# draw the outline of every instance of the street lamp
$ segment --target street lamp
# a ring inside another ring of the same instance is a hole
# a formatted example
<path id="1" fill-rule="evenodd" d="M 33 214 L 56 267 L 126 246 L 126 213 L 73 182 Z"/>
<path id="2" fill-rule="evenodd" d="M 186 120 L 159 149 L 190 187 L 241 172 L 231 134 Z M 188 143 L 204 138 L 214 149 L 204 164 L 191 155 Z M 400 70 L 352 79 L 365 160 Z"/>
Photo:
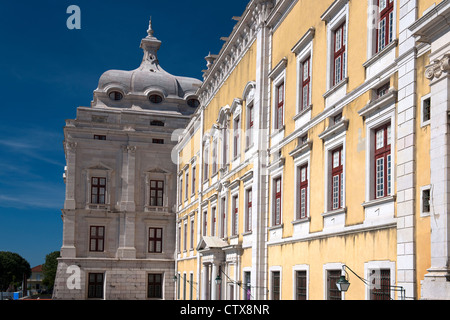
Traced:
<path id="1" fill-rule="evenodd" d="M 217 275 L 216 279 L 215 280 L 216 285 L 220 285 L 222 281 L 222 280 L 220 276 L 221 275 Z"/>
<path id="2" fill-rule="evenodd" d="M 347 292 L 348 288 L 349 288 L 350 284 L 347 280 L 345 276 L 346 275 L 341 275 L 340 278 L 336 284 L 337 287 L 339 291 L 343 292 Z"/>

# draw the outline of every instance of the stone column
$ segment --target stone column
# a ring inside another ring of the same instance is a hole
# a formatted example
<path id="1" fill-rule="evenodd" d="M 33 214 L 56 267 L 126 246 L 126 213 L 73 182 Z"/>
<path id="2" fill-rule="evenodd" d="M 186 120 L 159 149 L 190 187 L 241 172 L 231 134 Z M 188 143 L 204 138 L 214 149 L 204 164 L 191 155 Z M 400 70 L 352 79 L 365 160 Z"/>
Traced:
<path id="1" fill-rule="evenodd" d="M 217 285 L 215 282 L 215 280 L 218 274 L 218 266 L 217 262 L 214 261 L 212 264 L 211 283 L 211 300 L 216 300 L 218 299 L 217 292 Z"/>
<path id="2" fill-rule="evenodd" d="M 430 214 L 431 236 L 431 266 L 422 283 L 422 290 L 421 295 L 423 299 L 450 299 L 450 219 L 449 215 L 450 205 L 450 141 L 449 137 L 450 87 L 450 52 L 439 59 L 434 60 L 433 64 L 429 66 L 426 71 L 426 77 L 430 80 L 431 94 L 431 125 L 430 142 L 431 198 Z"/>
<path id="3" fill-rule="evenodd" d="M 201 296 L 201 300 L 208 300 L 209 290 L 209 269 L 209 265 L 207 264 L 203 264 L 202 283 Z"/>

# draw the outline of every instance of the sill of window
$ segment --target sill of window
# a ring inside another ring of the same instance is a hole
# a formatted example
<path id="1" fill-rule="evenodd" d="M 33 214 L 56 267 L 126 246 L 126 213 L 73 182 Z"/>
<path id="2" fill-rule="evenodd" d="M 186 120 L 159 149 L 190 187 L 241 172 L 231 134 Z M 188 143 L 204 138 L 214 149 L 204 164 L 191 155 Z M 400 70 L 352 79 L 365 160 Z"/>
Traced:
<path id="1" fill-rule="evenodd" d="M 347 76 L 346 78 L 341 81 L 337 84 L 330 88 L 327 92 L 323 94 L 323 96 L 325 99 L 327 98 L 339 89 L 348 83 L 349 79 Z"/>
<path id="2" fill-rule="evenodd" d="M 282 229 L 284 228 L 284 224 L 282 223 L 283 224 L 276 225 L 269 227 L 268 226 L 268 231 L 276 230 L 278 229 Z"/>
<path id="3" fill-rule="evenodd" d="M 254 147 L 254 143 L 252 143 L 252 144 L 246 147 L 244 151 L 246 153 L 247 152 Z"/>
<path id="4" fill-rule="evenodd" d="M 431 120 L 428 120 L 421 123 L 421 128 L 428 126 L 431 124 Z"/>
<path id="5" fill-rule="evenodd" d="M 253 234 L 252 233 L 252 231 L 247 231 L 243 233 L 242 232 L 242 236 L 245 236 Z"/>
<path id="6" fill-rule="evenodd" d="M 212 173 L 211 179 L 213 179 L 217 177 L 219 172 L 218 170 L 217 173 L 216 171 L 213 175 Z"/>
<path id="7" fill-rule="evenodd" d="M 324 217 L 327 217 L 340 214 L 345 214 L 347 210 L 347 209 L 345 206 L 344 208 L 340 208 L 335 210 L 328 211 L 321 214 L 323 218 Z"/>
<path id="8" fill-rule="evenodd" d="M 235 239 L 239 237 L 239 235 L 231 235 L 229 238 L 229 240 L 231 240 Z"/>
<path id="9" fill-rule="evenodd" d="M 301 117 L 305 114 L 309 112 L 311 109 L 312 111 L 312 104 L 308 106 L 302 110 L 297 113 L 293 118 L 294 121 L 298 120 Z"/>
<path id="10" fill-rule="evenodd" d="M 373 63 L 379 59 L 387 53 L 391 51 L 390 50 L 396 47 L 397 47 L 398 41 L 399 40 L 395 39 L 383 49 L 379 52 L 375 54 L 368 60 L 364 63 L 363 62 L 363 67 L 365 68 L 370 67 Z"/>
<path id="11" fill-rule="evenodd" d="M 110 205 L 108 204 L 99 204 L 87 203 L 86 205 L 86 209 L 89 210 L 108 210 L 110 209 Z"/>
<path id="12" fill-rule="evenodd" d="M 394 202 L 396 200 L 396 196 L 394 195 L 390 196 L 389 196 L 377 199 L 374 199 L 367 202 L 362 203 L 361 205 L 365 208 L 382 204 L 390 202 Z"/>
<path id="13" fill-rule="evenodd" d="M 271 138 L 272 138 L 277 135 L 281 133 L 284 133 L 285 129 L 285 125 L 281 126 L 283 127 L 277 129 L 273 129 L 271 134 L 270 137 Z"/>
<path id="14" fill-rule="evenodd" d="M 291 222 L 293 225 L 305 223 L 309 223 L 311 219 L 312 218 L 308 217 L 306 218 L 298 219 Z"/>

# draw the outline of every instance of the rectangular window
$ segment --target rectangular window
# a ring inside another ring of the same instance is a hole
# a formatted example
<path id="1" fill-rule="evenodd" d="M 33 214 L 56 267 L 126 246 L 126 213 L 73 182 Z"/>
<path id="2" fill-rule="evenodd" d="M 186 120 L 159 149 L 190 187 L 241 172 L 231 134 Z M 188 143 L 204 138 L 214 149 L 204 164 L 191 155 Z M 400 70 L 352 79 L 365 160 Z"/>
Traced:
<path id="1" fill-rule="evenodd" d="M 152 143 L 155 144 L 164 144 L 164 139 L 152 139 Z"/>
<path id="2" fill-rule="evenodd" d="M 180 253 L 181 251 L 181 224 L 179 224 L 178 227 L 178 232 L 177 241 L 178 239 L 177 246 L 177 252 Z"/>
<path id="3" fill-rule="evenodd" d="M 98 177 L 92 177 L 91 182 L 91 203 L 94 204 L 105 204 L 106 188 L 106 178 Z"/>
<path id="4" fill-rule="evenodd" d="M 370 300 L 390 300 L 390 269 L 382 270 L 384 269 L 376 271 L 372 269 L 372 277 L 371 275 L 372 282 L 372 286 L 370 290 Z"/>
<path id="5" fill-rule="evenodd" d="M 227 236 L 226 223 L 227 218 L 226 205 L 226 198 L 222 198 L 221 201 L 221 215 L 220 230 L 220 234 L 221 238 L 223 238 Z"/>
<path id="6" fill-rule="evenodd" d="M 281 211 L 282 195 L 282 191 L 281 178 L 277 178 L 274 182 L 275 193 L 274 194 L 274 217 L 273 225 L 280 225 L 281 223 Z"/>
<path id="7" fill-rule="evenodd" d="M 422 192 L 422 213 L 430 213 L 430 198 L 431 194 L 430 193 L 430 189 L 424 189 Z"/>
<path id="8" fill-rule="evenodd" d="M 187 251 L 187 236 L 188 232 L 187 227 L 187 222 L 185 223 L 184 224 L 183 241 L 183 250 L 186 251 Z"/>
<path id="9" fill-rule="evenodd" d="M 379 25 L 377 31 L 377 52 L 382 51 L 388 44 L 392 42 L 393 38 L 393 34 L 394 14 L 393 12 L 394 8 L 394 0 L 378 0 L 378 5 L 380 13 L 380 18 Z"/>
<path id="10" fill-rule="evenodd" d="M 275 129 L 280 129 L 283 127 L 284 121 L 283 117 L 284 117 L 284 96 L 284 82 L 276 87 L 276 95 L 277 99 L 276 108 L 276 118 Z"/>
<path id="11" fill-rule="evenodd" d="M 216 222 L 216 207 L 214 207 L 212 208 L 211 225 L 211 236 L 215 236 Z"/>
<path id="12" fill-rule="evenodd" d="M 234 137 L 233 142 L 234 146 L 233 153 L 233 158 L 237 158 L 240 152 L 240 117 L 239 117 L 234 120 Z"/>
<path id="13" fill-rule="evenodd" d="M 232 226 L 232 234 L 234 235 L 238 235 L 238 221 L 239 223 L 238 215 L 239 209 L 238 196 L 234 196 L 232 199 L 233 207 Z"/>
<path id="14" fill-rule="evenodd" d="M 382 86 L 377 89 L 377 98 L 380 98 L 385 95 L 389 92 L 390 84 L 388 83 Z"/>
<path id="15" fill-rule="evenodd" d="M 148 274 L 148 298 L 155 298 L 162 299 L 162 278 L 163 278 L 162 274 Z"/>
<path id="16" fill-rule="evenodd" d="M 216 139 L 213 141 L 212 154 L 212 175 L 216 174 L 218 169 L 217 162 L 217 155 L 218 143 Z"/>
<path id="17" fill-rule="evenodd" d="M 341 275 L 341 271 L 339 270 L 328 270 L 327 273 L 327 300 L 342 300 L 342 296 L 341 291 L 339 291 L 336 285 L 336 284 L 339 280 Z"/>
<path id="18" fill-rule="evenodd" d="M 244 272 L 244 300 L 251 300 L 251 272 Z"/>
<path id="19" fill-rule="evenodd" d="M 192 188 L 191 186 L 192 190 L 191 191 L 192 195 L 195 195 L 196 183 L 196 166 L 193 166 L 192 169 Z"/>
<path id="20" fill-rule="evenodd" d="M 103 252 L 104 250 L 105 227 L 101 226 L 91 226 L 90 229 L 90 238 L 89 251 L 92 252 Z"/>
<path id="21" fill-rule="evenodd" d="M 248 232 L 252 231 L 252 189 L 249 189 L 245 192 L 247 192 L 247 201 L 246 227 L 246 231 Z"/>
<path id="22" fill-rule="evenodd" d="M 179 178 L 179 186 L 178 193 L 179 201 L 179 205 L 181 205 L 183 201 L 183 192 L 182 194 L 183 186 L 183 178 L 181 175 Z"/>
<path id="23" fill-rule="evenodd" d="M 204 159 L 203 166 L 203 172 L 204 180 L 207 180 L 209 177 L 209 147 L 205 147 L 204 152 L 204 156 L 203 154 Z"/>
<path id="24" fill-rule="evenodd" d="M 151 180 L 150 183 L 150 206 L 156 206 L 161 207 L 163 206 L 164 190 L 164 181 L 158 180 Z"/>
<path id="25" fill-rule="evenodd" d="M 374 155 L 375 167 L 375 199 L 382 198 L 388 196 L 391 192 L 391 181 L 392 177 L 391 168 L 391 125 L 387 124 L 375 130 L 375 150 Z"/>
<path id="26" fill-rule="evenodd" d="M 279 300 L 281 299 L 280 294 L 280 284 L 281 286 L 280 279 L 280 272 L 278 271 L 274 271 L 276 272 L 272 272 L 272 300 Z"/>
<path id="27" fill-rule="evenodd" d="M 301 110 L 303 110 L 307 108 L 310 104 L 310 67 L 311 69 L 310 62 L 310 57 L 308 57 L 302 64 L 302 89 L 301 106 Z"/>
<path id="28" fill-rule="evenodd" d="M 187 171 L 185 175 L 185 200 L 186 202 L 189 196 L 188 189 L 189 191 L 189 172 Z"/>
<path id="29" fill-rule="evenodd" d="M 106 136 L 104 135 L 94 135 L 94 140 L 102 140 L 102 141 L 106 140 Z"/>
<path id="30" fill-rule="evenodd" d="M 307 275 L 306 271 L 297 271 L 296 274 L 296 300 L 307 300 Z"/>
<path id="31" fill-rule="evenodd" d="M 89 273 L 88 276 L 88 298 L 93 299 L 102 299 L 103 297 L 103 285 L 104 277 L 103 273 Z"/>
<path id="32" fill-rule="evenodd" d="M 431 98 L 428 98 L 423 100 L 422 113 L 422 122 L 425 122 L 430 120 L 431 118 Z"/>
<path id="33" fill-rule="evenodd" d="M 190 249 L 193 249 L 194 247 L 194 220 L 192 217 L 190 224 Z"/>
<path id="34" fill-rule="evenodd" d="M 345 77 L 346 73 L 346 49 L 347 45 L 346 34 L 346 22 L 342 23 L 334 32 L 334 72 L 333 85 L 335 85 L 342 81 Z"/>
<path id="35" fill-rule="evenodd" d="M 343 190 L 343 177 L 344 179 L 343 170 L 343 148 L 341 147 L 332 152 L 332 179 L 331 183 L 332 183 L 331 187 L 332 195 L 332 209 L 335 210 L 343 207 L 344 197 Z"/>
<path id="36" fill-rule="evenodd" d="M 247 126 L 247 136 L 246 147 L 249 148 L 253 143 L 253 138 L 254 118 L 254 108 L 252 103 L 248 108 L 247 111 L 247 119 L 248 117 Z"/>
<path id="37" fill-rule="evenodd" d="M 149 228 L 149 233 L 148 252 L 151 253 L 162 253 L 162 239 L 163 229 L 161 228 Z"/>
<path id="38" fill-rule="evenodd" d="M 297 215 L 297 219 L 302 219 L 307 218 L 307 207 L 308 185 L 308 165 L 304 165 L 298 169 L 299 171 L 299 210 Z"/>
<path id="39" fill-rule="evenodd" d="M 208 218 L 207 211 L 203 212 L 203 236 L 207 236 L 207 230 L 208 222 Z"/>

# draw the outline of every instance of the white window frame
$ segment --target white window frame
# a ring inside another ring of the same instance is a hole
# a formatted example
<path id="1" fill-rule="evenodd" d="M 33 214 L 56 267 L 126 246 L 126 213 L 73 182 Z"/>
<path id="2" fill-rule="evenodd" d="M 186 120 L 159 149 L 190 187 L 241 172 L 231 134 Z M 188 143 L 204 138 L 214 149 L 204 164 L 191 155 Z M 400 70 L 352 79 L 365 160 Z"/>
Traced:
<path id="1" fill-rule="evenodd" d="M 424 104 L 425 100 L 430 99 L 431 99 L 431 94 L 424 95 L 421 99 L 420 115 L 421 127 L 423 127 L 431 124 L 431 112 L 430 115 L 430 119 L 426 121 L 424 121 Z M 431 102 L 433 101 L 431 100 L 430 100 Z"/>
<path id="2" fill-rule="evenodd" d="M 297 114 L 304 113 L 312 107 L 312 91 L 313 69 L 313 48 L 314 30 L 312 27 L 292 50 L 297 56 L 296 58 L 297 66 L 297 95 L 296 110 Z M 303 80 L 303 63 L 309 58 L 310 63 L 309 66 L 309 75 L 310 79 L 309 90 L 309 105 L 301 109 L 302 107 L 303 92 L 302 88 Z"/>
<path id="3" fill-rule="evenodd" d="M 86 185 L 85 183 L 86 188 L 85 192 L 86 200 L 86 209 L 92 209 L 97 210 L 108 209 L 111 204 L 111 194 L 113 194 L 112 188 L 114 184 L 112 180 L 113 178 L 113 170 L 110 168 L 102 164 L 100 164 L 92 168 L 89 168 L 84 170 L 86 177 Z M 104 178 L 106 179 L 105 198 L 105 204 L 95 204 L 91 203 L 91 186 L 93 177 Z"/>
<path id="4" fill-rule="evenodd" d="M 342 267 L 345 265 L 342 263 L 327 263 L 323 265 L 323 285 L 324 283 L 323 290 L 323 298 L 324 300 L 328 300 L 328 283 L 327 281 L 328 271 L 336 270 L 340 270 L 342 271 Z M 345 292 L 341 292 L 341 299 L 345 301 Z M 343 274 L 341 271 L 341 275 L 343 275 Z"/>
<path id="5" fill-rule="evenodd" d="M 279 289 L 280 301 L 282 300 L 282 296 L 283 280 L 282 282 L 283 276 L 282 267 L 280 266 L 271 266 L 269 269 L 269 300 L 273 300 L 273 294 L 272 285 L 273 273 L 275 272 L 279 272 L 280 274 L 280 287 Z"/>
<path id="6" fill-rule="evenodd" d="M 365 278 L 370 284 L 371 280 L 371 271 L 378 269 L 390 269 L 390 285 L 395 287 L 396 283 L 396 262 L 392 261 L 384 260 L 379 261 L 371 261 L 364 263 L 364 272 Z M 370 301 L 370 286 L 365 286 L 365 299 Z M 395 291 L 391 290 L 390 295 L 391 299 L 395 299 Z"/>
<path id="7" fill-rule="evenodd" d="M 293 219 L 295 223 L 296 222 L 308 220 L 310 217 L 310 187 L 311 183 L 310 176 L 311 168 L 310 155 L 310 151 L 294 160 L 295 174 L 295 178 L 294 199 L 296 199 L 294 205 L 295 210 Z M 307 167 L 307 179 L 308 181 L 306 207 L 306 218 L 302 219 L 297 218 L 299 214 L 300 210 L 300 200 L 299 196 L 300 192 L 300 169 L 306 165 Z"/>
<path id="8" fill-rule="evenodd" d="M 324 146 L 325 150 L 325 171 L 324 175 L 325 179 L 325 186 L 324 213 L 326 213 L 340 210 L 345 209 L 346 205 L 346 133 L 345 131 L 340 134 L 326 141 Z M 343 160 L 343 189 L 342 191 L 344 195 L 342 202 L 343 202 L 340 209 L 334 210 L 332 208 L 332 191 L 331 187 L 332 171 L 332 151 L 342 146 Z"/>
<path id="9" fill-rule="evenodd" d="M 321 19 L 327 21 L 327 55 L 328 59 L 327 66 L 327 91 L 335 87 L 340 86 L 342 82 L 344 82 L 348 75 L 348 63 L 349 41 L 348 33 L 349 13 L 349 9 L 348 0 L 341 0 L 337 2 L 345 3 L 340 10 L 331 16 L 327 15 Z M 342 78 L 345 79 L 338 83 L 334 84 L 334 42 L 335 44 L 334 35 L 335 30 L 345 21 L 346 27 L 346 34 L 345 36 L 347 40 L 346 48 L 345 63 L 346 67 L 345 69 L 345 73 Z"/>
<path id="10" fill-rule="evenodd" d="M 379 27 L 379 15 L 378 0 L 368 0 L 368 16 L 369 18 L 367 27 L 367 45 L 368 43 L 367 52 L 367 59 L 371 59 L 373 57 L 385 51 L 389 51 L 392 43 L 396 42 L 397 30 L 397 0 L 393 0 L 394 3 L 393 6 L 394 7 L 393 12 L 394 17 L 393 22 L 393 37 L 390 43 L 383 48 L 382 50 L 378 51 L 377 44 L 377 30 Z M 375 21 L 375 26 L 370 22 Z M 373 11 L 376 10 L 376 12 Z"/>
<path id="11" fill-rule="evenodd" d="M 286 71 L 287 59 L 285 58 L 270 72 L 269 77 L 272 81 L 272 113 L 271 111 L 272 116 L 271 125 L 272 123 L 271 133 L 274 134 L 280 132 L 284 132 L 286 120 L 285 116 L 286 112 Z M 284 94 L 283 117 L 283 124 L 281 128 L 277 128 L 277 118 L 278 98 L 277 89 L 280 84 L 284 83 Z"/>
<path id="12" fill-rule="evenodd" d="M 292 300 L 296 300 L 297 285 L 296 276 L 297 271 L 305 271 L 306 273 L 307 284 L 306 287 L 306 300 L 309 300 L 309 294 L 310 274 L 310 269 L 309 265 L 305 264 L 299 264 L 301 265 L 297 265 L 293 266 L 292 271 L 292 281 L 293 285 Z"/>
<path id="13" fill-rule="evenodd" d="M 427 186 L 422 186 L 420 189 L 420 217 L 429 217 L 432 209 L 432 186 L 430 185 L 425 185 Z M 427 190 L 431 191 L 430 192 L 430 201 L 429 199 L 430 205 L 430 211 L 428 212 L 424 212 L 423 209 L 423 192 Z"/>
<path id="14" fill-rule="evenodd" d="M 272 204 L 270 208 L 271 208 L 270 220 L 270 226 L 274 228 L 283 227 L 283 205 L 284 191 L 283 187 L 284 181 L 283 171 L 281 169 L 279 172 L 275 173 L 271 176 L 271 202 Z M 280 187 L 281 191 L 280 212 L 280 222 L 279 224 L 275 224 L 276 193 L 276 180 L 279 180 L 277 179 L 281 179 L 281 185 Z M 284 170 L 284 167 L 280 168 Z M 252 195 L 253 193 L 253 188 L 252 190 Z"/>
<path id="15" fill-rule="evenodd" d="M 145 201 L 145 211 L 150 211 L 151 208 L 168 208 L 169 204 L 169 176 L 167 172 L 154 172 L 150 171 L 145 173 L 145 193 L 144 197 Z M 163 205 L 162 207 L 154 206 L 150 206 L 150 182 L 153 180 L 157 180 L 164 181 Z"/>

